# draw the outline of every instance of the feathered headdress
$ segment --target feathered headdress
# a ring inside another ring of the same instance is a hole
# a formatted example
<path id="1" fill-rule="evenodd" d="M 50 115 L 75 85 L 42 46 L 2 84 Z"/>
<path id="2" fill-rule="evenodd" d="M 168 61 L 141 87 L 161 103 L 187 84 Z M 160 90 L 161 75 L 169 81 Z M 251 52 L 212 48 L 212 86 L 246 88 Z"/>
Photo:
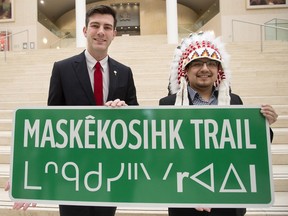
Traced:
<path id="1" fill-rule="evenodd" d="M 215 39 L 215 35 L 213 31 L 205 31 L 207 32 L 194 33 L 190 34 L 189 37 L 182 39 L 181 44 L 177 47 L 175 51 L 174 56 L 171 67 L 171 71 L 168 89 L 170 94 L 177 94 L 175 105 L 189 105 L 187 89 L 187 81 L 188 83 L 187 75 L 185 71 L 186 66 L 192 61 L 196 59 L 204 58 L 208 58 L 220 62 L 221 66 L 219 69 L 216 82 L 214 84 L 218 92 L 218 105 L 230 105 L 230 94 L 229 96 L 231 72 L 228 67 L 229 59 L 229 54 L 225 51 L 224 46 L 219 37 Z"/>

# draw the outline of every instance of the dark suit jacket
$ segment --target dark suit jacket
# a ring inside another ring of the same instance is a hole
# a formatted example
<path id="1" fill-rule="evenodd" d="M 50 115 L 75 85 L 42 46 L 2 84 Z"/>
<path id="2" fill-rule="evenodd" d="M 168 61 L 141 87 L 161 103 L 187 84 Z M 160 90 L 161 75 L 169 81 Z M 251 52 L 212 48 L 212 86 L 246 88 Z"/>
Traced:
<path id="1" fill-rule="evenodd" d="M 197 216 L 241 216 L 245 215 L 247 209 L 243 208 L 212 208 L 211 213 L 205 212 L 200 212 L 192 208 L 169 208 L 169 215 L 172 216 L 186 216 L 190 215 Z M 174 95 L 169 95 L 165 97 L 160 99 L 159 104 L 160 105 L 174 105 L 175 103 L 176 98 L 176 94 L 172 94 Z M 242 105 L 243 103 L 241 99 L 238 95 L 231 93 L 230 94 L 231 99 L 229 104 L 234 105 Z M 271 129 L 270 128 L 271 142 L 273 138 L 273 133 Z M 193 105 L 189 95 L 188 94 L 189 100 L 189 105 Z"/>
<path id="2" fill-rule="evenodd" d="M 80 54 L 72 57 L 55 63 L 54 64 L 50 81 L 50 85 L 48 99 L 48 105 L 67 105 L 71 106 L 75 105 L 77 106 L 96 105 L 92 88 L 88 73 L 84 51 Z M 117 99 L 124 100 L 129 105 L 138 105 L 136 94 L 136 90 L 131 69 L 124 65 L 109 57 L 108 61 L 109 67 L 109 91 L 107 101 Z M 118 72 L 115 75 L 114 71 Z"/>
<path id="3" fill-rule="evenodd" d="M 48 99 L 48 105 L 53 106 L 53 105 L 81 106 L 96 105 L 92 88 L 89 76 L 84 51 L 80 54 L 72 57 L 55 63 L 54 64 L 50 81 L 50 85 Z M 129 105 L 138 105 L 136 94 L 136 90 L 131 69 L 124 65 L 109 57 L 108 59 L 109 71 L 109 89 L 107 101 L 117 99 L 124 100 Z M 60 215 L 66 216 L 79 215 L 95 215 L 96 213 L 100 215 L 114 215 L 117 207 L 101 207 L 79 206 L 68 206 L 60 205 Z"/>

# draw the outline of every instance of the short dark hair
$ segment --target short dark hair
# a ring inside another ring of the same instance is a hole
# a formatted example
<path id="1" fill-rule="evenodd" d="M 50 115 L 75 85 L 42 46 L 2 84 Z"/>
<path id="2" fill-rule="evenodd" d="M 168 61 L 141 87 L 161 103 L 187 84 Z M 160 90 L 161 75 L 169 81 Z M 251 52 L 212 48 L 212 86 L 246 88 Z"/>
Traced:
<path id="1" fill-rule="evenodd" d="M 117 22 L 116 15 L 116 11 L 112 8 L 110 6 L 102 5 L 98 5 L 96 6 L 95 6 L 89 9 L 86 13 L 86 19 L 85 24 L 87 28 L 89 21 L 89 19 L 90 17 L 95 14 L 103 14 L 101 15 L 107 14 L 112 15 L 112 16 L 114 19 L 114 29 L 116 29 Z"/>

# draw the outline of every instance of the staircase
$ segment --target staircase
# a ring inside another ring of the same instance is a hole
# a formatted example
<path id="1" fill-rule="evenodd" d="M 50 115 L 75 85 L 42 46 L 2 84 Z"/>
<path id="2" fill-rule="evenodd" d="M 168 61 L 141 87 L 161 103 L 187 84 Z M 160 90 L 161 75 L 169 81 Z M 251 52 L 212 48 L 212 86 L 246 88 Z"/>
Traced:
<path id="1" fill-rule="evenodd" d="M 260 52 L 259 44 L 237 42 L 227 44 L 227 49 L 231 56 L 232 84 L 232 91 L 241 96 L 245 105 L 272 104 L 279 115 L 278 121 L 271 126 L 274 132 L 274 139 L 271 146 L 275 195 L 275 201 L 273 206 L 269 208 L 248 208 L 247 216 L 255 216 L 273 215 L 278 216 L 288 216 L 288 74 L 287 70 L 288 66 L 287 56 L 288 42 L 264 42 L 264 53 Z M 8 180 L 9 176 L 11 136 L 13 113 L 16 108 L 26 106 L 33 107 L 46 106 L 49 81 L 52 68 L 54 62 L 82 52 L 82 49 L 69 48 L 57 50 L 33 50 L 22 52 L 13 52 L 7 53 L 7 62 L 4 61 L 4 54 L 0 52 L 0 189 L 0 215 L 7 216 L 39 215 L 44 216 L 59 216 L 57 205 L 40 204 L 36 207 L 25 212 L 11 209 L 13 204 L 9 199 L 8 193 L 3 190 L 5 184 Z M 166 95 L 171 62 L 174 51 L 176 45 L 166 45 L 166 35 L 156 36 L 124 36 L 115 38 L 110 48 L 110 56 L 130 66 L 133 72 L 139 102 L 141 106 L 157 106 L 160 98 Z M 116 216 L 150 216 L 154 215 L 161 216 L 167 215 L 167 209 L 163 208 L 118 208 Z"/>
<path id="2" fill-rule="evenodd" d="M 232 91 L 240 95 L 245 105 L 252 105 L 269 104 L 273 106 L 279 116 L 277 122 L 271 125 L 274 134 L 274 138 L 271 146 L 273 170 L 273 174 L 275 197 L 274 205 L 270 208 L 262 209 L 248 209 L 247 215 L 255 215 L 259 216 L 270 215 L 288 215 L 288 103 L 288 77 L 287 70 L 288 62 L 285 54 L 288 50 L 288 42 L 268 41 L 264 43 L 263 51 L 261 54 L 259 44 L 251 43 L 232 43 L 227 45 L 227 49 L 231 55 L 231 60 L 230 64 L 232 69 Z"/>

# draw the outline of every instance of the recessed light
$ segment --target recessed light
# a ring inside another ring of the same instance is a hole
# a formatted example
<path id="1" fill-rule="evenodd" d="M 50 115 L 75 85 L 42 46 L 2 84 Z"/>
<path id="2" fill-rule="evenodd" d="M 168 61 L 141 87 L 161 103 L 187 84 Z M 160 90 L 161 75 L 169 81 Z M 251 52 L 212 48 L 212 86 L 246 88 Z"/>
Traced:
<path id="1" fill-rule="evenodd" d="M 42 40 L 44 44 L 47 44 L 48 43 L 48 39 L 44 37 Z"/>

